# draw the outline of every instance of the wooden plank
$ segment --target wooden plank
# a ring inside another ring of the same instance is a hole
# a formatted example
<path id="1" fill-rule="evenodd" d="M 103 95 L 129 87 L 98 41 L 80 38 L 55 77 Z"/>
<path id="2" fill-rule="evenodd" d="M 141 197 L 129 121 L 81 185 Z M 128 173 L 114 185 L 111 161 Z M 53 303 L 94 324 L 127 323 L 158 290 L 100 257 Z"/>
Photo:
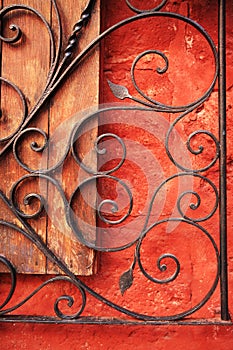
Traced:
<path id="1" fill-rule="evenodd" d="M 1 75 L 16 85 L 25 95 L 29 109 L 31 109 L 41 94 L 45 85 L 49 66 L 50 54 L 50 42 L 47 30 L 38 17 L 31 13 L 17 10 L 12 12 L 6 16 L 6 28 L 13 23 L 18 25 L 21 29 L 23 34 L 21 39 L 16 43 L 11 45 L 6 43 L 2 43 L 2 60 Z M 8 258 L 16 267 L 18 272 L 27 273 L 45 273 L 46 260 L 43 254 L 25 238 L 20 234 L 8 229 L 1 227 L 1 235 L 0 252 Z M 2 116 L 0 126 L 1 137 L 5 136 L 17 128 L 22 117 L 22 108 L 20 100 L 16 92 L 6 84 L 1 84 L 1 100 Z M 11 152 L 2 157 L 0 165 L 1 190 L 9 196 L 10 189 L 17 180 L 26 173 L 18 164 Z M 40 164 L 40 155 L 33 151 L 30 147 L 32 141 L 42 142 L 41 138 L 35 133 L 28 137 L 26 137 L 20 142 L 19 153 L 20 158 L 28 165 L 35 168 Z M 32 0 L 18 0 L 16 4 L 21 4 L 28 5 L 36 9 L 45 16 L 48 21 L 50 20 L 50 1 Z M 22 203 L 25 195 L 34 192 L 38 192 L 38 186 L 33 180 L 18 188 L 20 193 L 16 198 Z M 46 217 L 42 216 L 39 220 L 30 220 L 31 224 L 44 240 L 46 240 Z M 48 130 L 48 112 L 45 111 L 38 116 L 36 126 L 46 131 Z M 1 213 L 1 217 L 22 226 L 14 216 L 10 214 L 1 201 L 0 203 Z M 28 206 L 20 205 L 21 209 L 31 213 L 37 208 L 38 203 L 33 203 L 33 205 Z M 4 0 L 4 7 L 16 3 L 9 0 Z M 15 34 L 8 30 L 4 31 L 5 36 Z M 36 125 L 34 121 L 30 126 Z"/>
<path id="2" fill-rule="evenodd" d="M 72 74 L 66 82 L 59 90 L 56 94 L 52 102 L 50 112 L 50 134 L 52 135 L 63 122 L 67 119 L 67 123 L 63 125 L 62 129 L 66 132 L 62 137 L 68 136 L 74 122 L 79 120 L 85 115 L 79 112 L 98 105 L 99 97 L 99 53 L 97 48 Z M 69 266 L 74 273 L 81 275 L 89 275 L 93 273 L 96 267 L 94 251 L 83 246 L 65 222 L 63 206 L 57 193 L 49 186 L 48 202 L 51 208 L 53 208 L 49 214 L 47 242 L 49 246 L 59 257 L 63 261 Z M 58 7 L 62 9 L 63 41 L 67 43 L 73 27 L 75 23 L 79 20 L 81 14 L 87 3 L 86 0 L 77 1 L 73 0 L 66 2 L 58 0 Z M 66 160 L 61 169 L 59 169 L 56 175 L 62 183 L 67 198 L 69 198 L 81 179 L 88 175 L 79 170 L 79 168 L 72 157 L 70 155 Z M 88 187 L 86 195 L 89 201 L 89 205 L 84 201 L 79 202 L 77 215 L 81 218 L 85 218 L 92 228 L 90 235 L 95 236 L 96 230 L 96 217 L 94 208 L 96 196 L 96 187 L 92 185 L 92 187 Z M 86 28 L 77 49 L 79 51 L 89 43 L 94 38 L 99 34 L 99 2 L 97 2 L 91 21 Z M 87 154 L 93 146 L 93 140 L 96 139 L 98 132 L 97 120 L 92 123 L 92 130 L 83 136 L 80 145 L 82 154 Z M 84 159 L 95 169 L 97 160 L 96 156 L 92 153 Z M 49 262 L 48 263 L 47 273 L 53 273 L 58 272 L 56 267 Z M 77 113 L 77 118 L 69 119 Z M 56 25 L 53 15 L 53 25 Z"/>

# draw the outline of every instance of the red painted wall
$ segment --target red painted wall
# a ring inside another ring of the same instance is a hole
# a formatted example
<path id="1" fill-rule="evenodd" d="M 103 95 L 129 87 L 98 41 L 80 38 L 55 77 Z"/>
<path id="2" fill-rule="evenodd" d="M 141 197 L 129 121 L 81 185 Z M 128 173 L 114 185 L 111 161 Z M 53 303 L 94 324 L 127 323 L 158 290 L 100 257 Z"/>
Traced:
<path id="1" fill-rule="evenodd" d="M 152 49 L 167 50 L 172 66 L 168 76 L 154 82 L 153 74 L 148 74 L 150 66 L 158 62 L 143 61 L 136 71 L 135 76 L 141 88 L 146 90 L 151 97 L 165 103 L 181 104 L 189 103 L 191 98 L 198 98 L 208 86 L 213 73 L 213 59 L 201 49 L 203 44 L 195 32 L 190 32 L 190 28 L 165 20 L 155 21 L 143 21 L 141 31 L 133 25 L 117 32 L 106 40 L 103 49 L 103 74 L 101 87 L 102 103 L 120 102 L 112 94 L 106 82 L 106 78 L 117 84 L 125 85 L 132 95 L 139 97 L 130 82 L 130 67 L 136 55 L 144 50 Z M 66 325 L 0 324 L 0 343 L 2 349 L 120 349 L 209 349 L 233 349 L 232 327 L 228 325 L 182 326 L 119 326 Z M 215 266 L 212 256 L 212 251 L 208 241 L 203 243 L 203 238 L 192 237 L 193 229 L 185 229 L 185 237 L 176 236 L 168 241 L 160 237 L 155 241 L 149 238 L 144 247 L 145 252 L 150 248 L 152 256 L 159 240 L 163 248 L 161 254 L 175 246 L 174 251 L 186 265 L 182 273 L 184 280 L 180 279 L 168 289 L 158 288 L 156 301 L 147 283 L 142 284 L 139 277 L 135 278 L 133 288 L 126 292 L 126 296 L 122 299 L 118 286 L 119 277 L 132 263 L 133 247 L 122 253 L 101 253 L 98 275 L 84 278 L 86 283 L 96 290 L 104 290 L 104 295 L 137 311 L 150 312 L 155 300 L 157 306 L 155 313 L 167 314 L 176 311 L 177 305 L 180 312 L 198 302 L 199 295 L 204 295 L 215 273 Z M 227 96 L 229 135 L 228 153 L 229 247 L 229 298 L 231 308 L 233 293 L 233 254 L 231 232 L 232 223 L 231 207 L 233 190 L 232 185 L 232 144 L 233 136 L 231 131 L 233 78 L 230 65 L 233 57 L 232 24 L 233 13 L 228 0 L 227 25 L 227 61 L 228 65 Z M 174 171 L 174 167 L 167 161 L 161 143 L 146 129 L 147 119 L 140 129 L 133 126 L 102 125 L 101 132 L 114 132 L 134 142 L 139 139 L 144 148 L 149 149 L 152 155 L 162 167 L 163 172 L 167 177 Z M 217 44 L 217 7 L 214 1 L 168 1 L 167 10 L 187 15 L 203 25 Z M 154 174 L 153 164 L 146 157 L 143 166 L 136 164 L 128 157 L 125 165 L 115 174 L 127 181 L 134 175 L 133 191 L 137 193 L 133 213 L 134 218 L 144 214 L 143 204 L 150 193 L 148 174 Z M 186 139 L 193 130 L 206 128 L 217 135 L 217 86 L 211 97 L 205 104 L 205 108 L 197 111 L 188 116 L 178 128 L 180 136 Z M 47 288 L 46 292 L 42 291 L 29 303 L 20 309 L 22 313 L 32 310 L 39 314 L 53 312 L 53 300 L 65 293 L 72 293 L 72 287 L 58 284 L 53 288 Z M 103 27 L 107 27 L 132 14 L 123 0 L 119 1 L 109 0 L 103 1 L 102 8 Z M 22 289 L 26 296 L 47 277 L 20 276 L 16 297 L 20 300 Z M 196 316 L 208 318 L 219 317 L 219 289 Z M 100 312 L 106 316 L 120 315 L 88 296 L 87 312 Z M 161 215 L 171 215 L 177 196 L 178 183 L 168 191 L 166 204 Z M 211 190 L 200 181 L 194 184 L 201 192 L 203 200 L 199 215 L 203 214 L 202 209 L 212 203 Z M 211 221 L 204 224 L 218 241 L 218 222 L 216 214 Z M 210 151 L 201 158 L 193 160 L 193 166 L 200 166 L 209 161 L 212 156 Z M 116 190 L 111 184 L 102 186 L 100 182 L 100 194 L 104 196 Z M 206 174 L 214 183 L 218 182 L 216 167 Z M 143 261 L 148 270 L 153 272 L 156 260 L 151 259 Z M 143 6 L 151 7 L 151 1 L 143 1 Z M 192 281 L 189 285 L 183 285 L 186 277 Z M 146 295 L 139 305 L 138 295 Z M 213 147 L 213 143 L 207 140 L 205 146 Z M 135 6 L 141 6 L 142 1 L 134 1 Z M 103 117 L 100 122 L 107 123 L 108 119 Z M 136 221 L 135 228 L 142 223 Z M 186 44 L 181 47 L 184 37 Z M 194 82 L 198 85 L 194 90 Z M 142 154 L 139 148 L 138 156 Z"/>

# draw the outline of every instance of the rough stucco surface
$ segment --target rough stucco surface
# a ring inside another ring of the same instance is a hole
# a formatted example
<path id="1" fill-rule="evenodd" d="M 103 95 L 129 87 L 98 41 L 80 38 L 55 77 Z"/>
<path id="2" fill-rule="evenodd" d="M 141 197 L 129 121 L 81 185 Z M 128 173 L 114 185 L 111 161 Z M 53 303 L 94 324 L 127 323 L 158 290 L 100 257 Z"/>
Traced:
<path id="1" fill-rule="evenodd" d="M 103 71 L 101 91 L 102 95 L 102 103 L 119 102 L 113 96 L 105 79 L 127 87 L 132 95 L 139 97 L 130 82 L 130 68 L 135 56 L 144 50 L 155 49 L 167 52 L 171 62 L 170 73 L 154 81 L 153 74 L 149 74 L 152 65 L 156 68 L 158 62 L 149 57 L 137 66 L 135 77 L 141 89 L 145 89 L 149 96 L 162 102 L 176 105 L 190 103 L 190 99 L 198 98 L 208 87 L 213 74 L 213 61 L 207 47 L 203 50 L 203 43 L 196 32 L 191 30 L 188 26 L 166 20 L 141 22 L 143 30 L 132 25 L 115 33 L 105 41 L 103 49 Z M 2 349 L 119 349 L 206 349 L 231 349 L 233 345 L 231 326 L 142 326 L 45 325 L 15 324 L 0 324 Z M 158 287 L 155 295 L 149 284 L 139 277 L 135 277 L 133 286 L 126 293 L 126 297 L 121 297 L 118 285 L 119 276 L 128 269 L 132 261 L 133 249 L 117 253 L 102 253 L 99 259 L 99 270 L 96 276 L 83 278 L 85 282 L 97 291 L 103 291 L 103 295 L 114 301 L 139 312 L 153 312 L 166 315 L 177 311 L 182 312 L 187 306 L 192 307 L 207 290 L 215 273 L 215 267 L 211 246 L 201 237 L 192 237 L 193 229 L 179 229 L 179 235 L 171 236 L 168 240 L 161 236 L 156 237 L 156 242 L 149 236 L 143 248 L 146 253 L 153 257 L 155 246 L 162 246 L 161 254 L 172 246 L 179 255 L 181 261 L 185 262 L 180 279 L 168 288 Z M 144 150 L 149 149 L 151 153 L 144 152 L 139 148 L 138 157 L 144 156 L 143 169 L 139 161 L 136 165 L 129 156 L 125 164 L 115 175 L 130 181 L 134 175 L 133 187 L 136 197 L 132 215 L 136 221 L 135 228 L 141 223 L 135 218 L 145 215 L 144 203 L 148 200 L 150 183 L 160 180 L 160 175 L 156 176 L 150 156 L 156 158 L 166 176 L 174 172 L 174 168 L 166 158 L 161 143 L 148 129 L 147 123 L 151 123 L 150 116 L 141 123 L 140 128 L 130 125 L 121 127 L 115 123 L 109 124 L 109 118 L 103 116 L 101 130 L 105 132 L 114 132 L 132 141 L 140 140 Z M 230 64 L 232 60 L 233 48 L 231 23 L 233 14 L 228 0 L 227 47 L 228 78 L 227 85 L 228 133 L 229 137 L 227 162 L 228 166 L 229 236 L 229 302 L 231 308 L 233 293 L 233 264 L 233 243 L 231 235 L 232 222 L 231 207 L 233 189 L 232 176 L 232 146 L 233 134 L 230 128 L 232 115 L 232 95 L 233 77 Z M 167 9 L 189 16 L 203 25 L 217 44 L 217 6 L 213 6 L 213 1 L 196 1 L 168 1 Z M 217 135 L 218 131 L 217 108 L 217 86 L 204 106 L 186 117 L 177 130 L 182 139 L 187 139 L 190 133 L 198 129 L 207 129 Z M 41 292 L 28 304 L 21 309 L 22 313 L 32 310 L 39 314 L 54 312 L 52 300 L 63 294 L 73 294 L 73 288 L 58 284 Z M 132 14 L 123 1 L 103 0 L 103 27 L 107 27 Z M 196 316 L 208 318 L 219 317 L 219 292 L 218 287 L 212 298 Z M 26 295 L 47 277 L 20 276 L 16 298 L 20 298 L 21 289 Z M 104 306 L 100 302 L 88 297 L 86 314 L 93 313 L 119 317 L 118 313 Z M 175 183 L 168 193 L 161 215 L 172 215 L 174 204 L 177 199 L 177 189 L 179 184 Z M 198 180 L 194 185 L 201 193 L 203 200 L 199 215 L 212 203 L 212 194 L 207 185 Z M 191 159 L 193 166 L 199 167 L 209 161 L 213 155 L 213 142 L 206 140 L 209 151 L 200 158 Z M 213 219 L 204 225 L 218 241 L 218 222 L 217 212 Z M 104 196 L 114 193 L 115 189 L 111 184 L 100 184 L 100 193 Z M 215 166 L 206 174 L 216 185 L 219 180 Z M 156 260 L 146 258 L 143 262 L 148 270 L 153 273 Z M 149 8 L 152 1 L 142 1 Z M 151 220 L 159 214 L 154 209 Z M 139 6 L 141 2 L 135 1 L 134 4 Z M 125 123 L 126 118 L 122 117 L 121 121 Z M 137 302 L 142 294 L 142 300 Z M 185 284 L 186 279 L 191 282 Z M 170 121 L 174 118 L 171 114 Z M 108 227 L 104 227 L 107 233 Z"/>

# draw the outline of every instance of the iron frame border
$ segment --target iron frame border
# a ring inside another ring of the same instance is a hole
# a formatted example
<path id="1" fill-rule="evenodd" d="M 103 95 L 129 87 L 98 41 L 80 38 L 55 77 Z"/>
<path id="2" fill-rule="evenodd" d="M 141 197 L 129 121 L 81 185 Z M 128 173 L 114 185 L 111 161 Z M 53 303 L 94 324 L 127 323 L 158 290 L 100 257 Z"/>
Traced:
<path id="1" fill-rule="evenodd" d="M 218 324 L 219 325 L 231 325 L 228 307 L 228 282 L 227 259 L 227 221 L 226 212 L 227 204 L 226 181 L 226 138 L 227 140 L 226 130 L 226 32 L 225 28 L 226 24 L 226 9 L 224 0 L 218 0 L 219 14 L 219 26 L 218 30 L 219 36 L 218 48 L 219 68 L 218 76 L 219 80 L 219 146 L 220 177 L 219 188 L 220 192 L 219 196 L 220 202 L 220 276 L 221 298 L 221 320 L 197 320 L 193 319 L 173 320 L 155 320 L 133 321 L 122 319 L 110 318 L 84 317 L 82 316 L 77 319 L 58 319 L 53 317 L 33 316 L 35 317 L 25 316 L 2 316 L 0 322 L 26 322 L 30 323 L 81 324 L 132 325 L 208 325 Z M 135 17 L 130 18 L 117 24 L 103 33 L 95 40 L 66 67 L 67 60 L 72 56 L 72 51 L 77 42 L 78 36 L 90 19 L 95 1 L 90 0 L 80 19 L 75 25 L 66 48 L 64 57 L 59 65 L 58 62 L 60 50 L 55 60 L 55 64 L 58 68 L 53 77 L 51 84 L 46 93 L 35 107 L 31 115 L 22 123 L 17 132 L 11 139 L 9 143 L 0 154 L 3 155 L 18 137 L 41 107 L 59 87 L 66 77 L 93 47 L 101 41 L 106 36 L 124 23 L 129 23 L 135 19 Z M 144 18 L 152 16 L 147 9 L 145 12 L 141 11 L 137 11 L 137 18 Z M 167 1 L 162 1 L 161 6 L 162 8 Z M 180 17 L 175 14 L 169 14 L 169 16 Z M 21 35 L 16 27 L 17 35 Z M 130 5 L 130 1 L 126 0 L 127 4 Z M 0 15 L 5 15 L 4 10 Z M 166 109 L 163 105 L 162 111 Z M 160 10 L 159 6 L 155 11 Z M 145 104 L 150 107 L 152 104 Z M 56 5 L 55 10 L 58 11 Z M 131 98 L 137 102 L 135 98 Z M 183 112 L 187 112 L 186 108 Z M 135 7 L 131 6 L 132 10 Z"/>

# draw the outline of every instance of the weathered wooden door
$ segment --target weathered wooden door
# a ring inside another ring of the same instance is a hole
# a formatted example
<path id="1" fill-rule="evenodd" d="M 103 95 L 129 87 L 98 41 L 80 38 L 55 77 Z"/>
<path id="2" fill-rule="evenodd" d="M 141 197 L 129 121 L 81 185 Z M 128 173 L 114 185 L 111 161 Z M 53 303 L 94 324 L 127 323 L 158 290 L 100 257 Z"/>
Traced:
<path id="1" fill-rule="evenodd" d="M 1 99 L 1 191 L 5 194 L 1 198 L 1 219 L 11 222 L 14 227 L 3 225 L 1 229 L 1 253 L 9 259 L 19 272 L 28 273 L 51 273 L 58 272 L 56 265 L 48 261 L 40 245 L 46 244 L 54 254 L 69 265 L 74 273 L 87 275 L 92 274 L 95 269 L 94 251 L 83 246 L 72 233 L 65 219 L 65 209 L 58 189 L 51 181 L 47 182 L 48 169 L 57 168 L 49 171 L 54 179 L 58 178 L 68 200 L 82 177 L 77 163 L 69 155 L 64 163 L 63 160 L 66 153 L 68 130 L 83 117 L 82 111 L 97 106 L 99 93 L 99 48 L 92 51 L 89 58 L 82 63 L 78 63 L 79 68 L 70 73 L 73 59 L 82 51 L 99 32 L 99 3 L 93 10 L 91 5 L 85 9 L 86 1 L 52 1 L 30 0 L 28 1 L 18 1 L 16 6 L 10 1 L 2 2 L 1 18 L 2 22 Z M 88 151 L 88 145 L 97 134 L 97 126 L 93 123 L 93 130 L 83 136 L 78 150 L 84 154 Z M 85 214 L 95 228 L 95 212 L 90 208 L 85 207 Z M 96 156 L 90 154 L 88 162 L 95 168 Z M 22 234 L 17 233 L 17 227 L 27 231 L 31 239 Z M 49 141 L 53 135 L 57 138 L 56 142 L 60 142 L 59 146 L 55 146 Z M 36 234 L 41 239 L 41 243 L 33 244 Z M 90 198 L 95 201 L 95 192 L 89 192 Z M 37 175 L 43 169 L 47 169 L 42 176 Z M 5 196 L 10 199 L 11 204 L 6 202 Z M 92 24 L 88 24 L 91 16 L 93 20 Z M 62 163 L 58 169 L 57 162 Z"/>

